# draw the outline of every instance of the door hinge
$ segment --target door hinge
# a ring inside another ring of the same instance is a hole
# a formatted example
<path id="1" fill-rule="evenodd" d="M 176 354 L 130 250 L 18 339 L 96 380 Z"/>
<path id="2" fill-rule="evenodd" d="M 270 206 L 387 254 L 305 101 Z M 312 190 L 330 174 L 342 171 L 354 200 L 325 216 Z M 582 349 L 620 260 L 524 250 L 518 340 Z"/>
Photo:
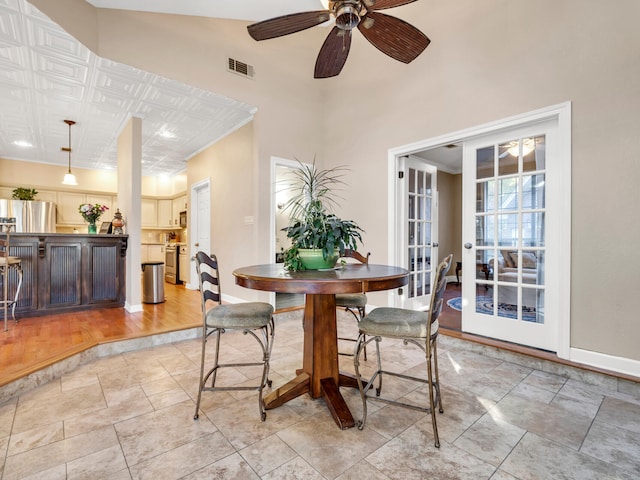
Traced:
<path id="1" fill-rule="evenodd" d="M 403 179 L 404 177 L 404 173 L 403 171 L 399 171 L 398 173 L 398 177 L 399 179 Z"/>

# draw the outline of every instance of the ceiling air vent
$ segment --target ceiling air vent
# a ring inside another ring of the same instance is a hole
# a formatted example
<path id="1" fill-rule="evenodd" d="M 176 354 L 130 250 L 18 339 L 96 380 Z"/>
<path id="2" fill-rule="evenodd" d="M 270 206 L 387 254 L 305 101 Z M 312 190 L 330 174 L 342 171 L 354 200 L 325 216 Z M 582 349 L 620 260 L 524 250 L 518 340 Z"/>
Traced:
<path id="1" fill-rule="evenodd" d="M 239 75 L 249 78 L 254 78 L 255 74 L 254 67 L 243 62 L 230 58 L 228 58 L 228 70 Z"/>

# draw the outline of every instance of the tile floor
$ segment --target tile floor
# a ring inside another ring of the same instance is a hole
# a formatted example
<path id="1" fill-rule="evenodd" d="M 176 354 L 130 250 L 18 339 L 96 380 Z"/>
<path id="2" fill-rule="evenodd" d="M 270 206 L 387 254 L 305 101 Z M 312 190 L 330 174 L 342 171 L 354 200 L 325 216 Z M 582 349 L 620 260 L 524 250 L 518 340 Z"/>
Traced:
<path id="1" fill-rule="evenodd" d="M 434 448 L 430 417 L 422 413 L 371 402 L 366 429 L 339 431 L 321 399 L 313 400 L 306 395 L 268 412 L 266 423 L 260 422 L 256 392 L 204 392 L 200 420 L 193 420 L 200 350 L 200 340 L 189 340 L 103 358 L 77 368 L 73 372 L 0 405 L 0 449 L 3 453 L 2 479 L 190 479 L 448 479 L 640 479 L 640 387 L 630 382 L 623 391 L 598 386 L 473 352 L 463 342 L 451 343 L 441 336 L 439 354 L 445 413 L 438 418 L 442 448 Z M 290 379 L 301 363 L 302 336 L 300 311 L 277 315 L 271 375 L 275 388 Z M 391 349 L 385 356 L 388 365 L 414 372 L 425 365 L 418 349 Z M 225 359 L 256 353 L 248 336 L 230 332 L 223 336 Z M 425 394 L 425 389 L 412 389 L 397 381 L 387 381 L 383 387 L 397 397 L 415 398 Z M 259 376 L 259 368 L 248 372 L 228 371 L 219 376 L 220 383 L 249 383 Z M 341 389 L 356 419 L 362 412 L 357 391 Z M 353 370 L 350 357 L 341 357 L 344 370 Z M 340 317 L 340 329 L 351 329 L 350 320 Z"/>

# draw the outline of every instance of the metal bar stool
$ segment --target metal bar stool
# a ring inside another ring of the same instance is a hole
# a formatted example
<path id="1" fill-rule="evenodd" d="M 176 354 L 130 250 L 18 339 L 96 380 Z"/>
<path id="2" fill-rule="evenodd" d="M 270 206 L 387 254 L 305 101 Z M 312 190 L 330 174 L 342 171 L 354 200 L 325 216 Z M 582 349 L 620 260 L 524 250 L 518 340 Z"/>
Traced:
<path id="1" fill-rule="evenodd" d="M 201 364 L 199 385 L 194 420 L 198 420 L 202 391 L 258 390 L 258 402 L 261 421 L 266 420 L 266 412 L 263 399 L 263 389 L 272 385 L 268 378 L 269 366 L 274 334 L 273 306 L 263 302 L 252 302 L 232 304 L 222 304 L 217 256 L 198 251 L 195 256 L 200 288 L 203 323 Z M 262 361 L 227 363 L 219 363 L 220 342 L 221 335 L 228 330 L 238 330 L 254 338 L 258 343 L 262 351 Z M 219 369 L 230 367 L 234 368 L 262 366 L 263 370 L 259 383 L 253 386 L 236 385 L 228 386 L 216 386 L 216 380 Z M 205 373 L 205 362 L 207 341 L 211 338 L 216 346 L 212 366 Z"/>
<path id="2" fill-rule="evenodd" d="M 364 427 L 367 415 L 367 400 L 369 399 L 424 412 L 431 414 L 435 443 L 436 448 L 440 446 L 435 413 L 436 408 L 443 414 L 438 368 L 437 354 L 438 318 L 442 308 L 447 281 L 446 275 L 450 268 L 453 255 L 449 255 L 438 265 L 431 297 L 429 310 L 425 312 L 393 307 L 380 307 L 371 311 L 359 323 L 360 334 L 356 346 L 354 361 L 355 373 L 363 405 L 363 416 L 358 425 L 359 430 Z M 401 344 L 391 342 L 390 348 L 410 345 L 419 347 L 425 353 L 426 365 L 426 378 L 401 372 L 384 370 L 381 363 L 380 344 L 383 338 L 402 340 Z M 421 404 L 402 402 L 394 398 L 382 397 L 382 375 L 416 382 L 428 385 L 428 401 Z M 359 357 L 366 344 L 375 341 L 377 353 L 377 369 L 368 381 L 361 379 Z M 375 391 L 375 395 L 366 395 L 372 387 Z"/>
<path id="3" fill-rule="evenodd" d="M 2 282 L 2 303 L 4 318 L 4 331 L 8 330 L 7 322 L 8 320 L 8 310 L 10 307 L 13 320 L 17 322 L 15 315 L 15 308 L 18 300 L 23 278 L 21 259 L 10 255 L 10 234 L 12 229 L 15 231 L 16 224 L 14 219 L 0 218 L 0 233 L 4 234 L 0 239 L 0 279 Z M 17 285 L 12 299 L 9 298 L 10 291 L 9 287 L 10 275 L 10 271 L 15 271 L 17 276 Z"/>

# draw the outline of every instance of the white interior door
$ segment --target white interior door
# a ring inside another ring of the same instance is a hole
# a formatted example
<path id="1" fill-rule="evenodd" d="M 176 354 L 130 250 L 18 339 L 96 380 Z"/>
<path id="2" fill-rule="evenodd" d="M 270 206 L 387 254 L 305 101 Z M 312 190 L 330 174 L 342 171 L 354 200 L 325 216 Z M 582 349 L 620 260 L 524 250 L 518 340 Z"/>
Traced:
<path id="1" fill-rule="evenodd" d="M 199 250 L 211 254 L 211 241 L 210 237 L 211 233 L 210 188 L 210 180 L 206 179 L 193 185 L 191 189 L 191 210 L 189 230 L 190 230 L 190 257 L 191 283 L 187 286 L 194 289 L 198 289 L 198 279 L 195 262 L 195 255 Z"/>
<path id="2" fill-rule="evenodd" d="M 405 157 L 399 164 L 398 175 L 402 181 L 399 193 L 400 197 L 399 202 L 404 212 L 398 217 L 401 223 L 398 227 L 402 233 L 400 243 L 403 247 L 400 264 L 409 270 L 409 283 L 400 298 L 403 307 L 418 310 L 424 310 L 428 308 L 434 275 L 434 269 L 438 262 L 437 227 L 438 223 L 437 194 L 437 168 L 412 157 Z"/>
<path id="3" fill-rule="evenodd" d="M 558 257 L 558 246 L 549 241 L 554 226 L 549 215 L 549 200 L 554 198 L 553 189 L 562 188 L 554 177 L 553 163 L 558 161 L 556 142 L 556 123 L 549 122 L 503 133 L 483 136 L 464 143 L 463 156 L 463 298 L 462 327 L 463 331 L 553 351 L 557 348 L 558 332 L 556 315 L 547 315 L 549 301 L 556 301 L 549 287 L 549 276 L 562 274 L 558 265 L 550 265 L 549 259 Z"/>

